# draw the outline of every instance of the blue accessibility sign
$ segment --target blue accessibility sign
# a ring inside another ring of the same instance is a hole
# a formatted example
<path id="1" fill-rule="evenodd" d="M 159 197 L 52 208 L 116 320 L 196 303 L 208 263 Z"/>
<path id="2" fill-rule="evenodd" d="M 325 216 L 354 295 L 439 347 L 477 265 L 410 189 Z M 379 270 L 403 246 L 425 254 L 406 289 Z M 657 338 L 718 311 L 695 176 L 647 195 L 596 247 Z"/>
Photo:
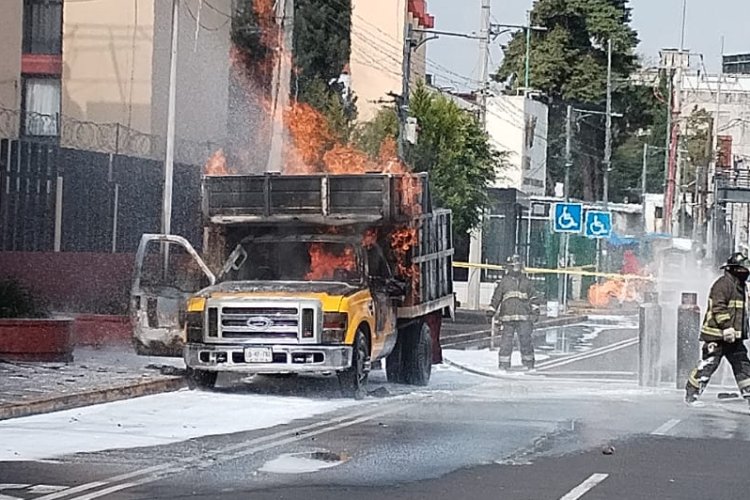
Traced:
<path id="1" fill-rule="evenodd" d="M 585 236 L 591 238 L 609 238 L 612 233 L 612 213 L 608 211 L 597 211 L 591 210 L 586 212 L 584 232 Z"/>
<path id="2" fill-rule="evenodd" d="M 556 203 L 554 206 L 554 219 L 553 227 L 555 232 L 562 233 L 580 233 L 583 229 L 583 208 L 582 204 L 574 203 Z"/>

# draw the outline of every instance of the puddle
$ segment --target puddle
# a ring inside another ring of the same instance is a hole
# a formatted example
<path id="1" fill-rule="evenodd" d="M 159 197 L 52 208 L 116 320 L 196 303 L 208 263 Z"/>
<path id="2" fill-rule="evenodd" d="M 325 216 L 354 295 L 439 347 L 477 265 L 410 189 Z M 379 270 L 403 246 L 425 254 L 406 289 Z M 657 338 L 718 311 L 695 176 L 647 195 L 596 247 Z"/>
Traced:
<path id="1" fill-rule="evenodd" d="M 340 454 L 327 451 L 316 451 L 312 452 L 305 452 L 285 454 L 267 462 L 258 471 L 279 474 L 294 474 L 315 472 L 342 464 L 349 460 L 350 457 L 344 453 Z"/>

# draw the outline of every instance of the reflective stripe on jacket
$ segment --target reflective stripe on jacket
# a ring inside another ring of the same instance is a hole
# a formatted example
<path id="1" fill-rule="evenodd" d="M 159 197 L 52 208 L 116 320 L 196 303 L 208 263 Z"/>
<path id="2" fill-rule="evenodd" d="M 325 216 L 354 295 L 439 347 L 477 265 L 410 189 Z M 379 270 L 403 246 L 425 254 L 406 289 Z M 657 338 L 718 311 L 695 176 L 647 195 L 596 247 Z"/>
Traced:
<path id="1" fill-rule="evenodd" d="M 745 297 L 746 293 L 746 285 L 726 271 L 724 275 L 717 279 L 712 286 L 709 294 L 708 305 L 701 329 L 701 339 L 705 341 L 714 341 L 723 338 L 722 331 L 729 328 L 733 328 L 740 333 L 743 340 L 748 338 L 747 318 Z"/>
<path id="2" fill-rule="evenodd" d="M 496 286 L 491 303 L 492 308 L 500 321 L 527 321 L 531 320 L 533 294 L 534 290 L 530 281 L 526 276 L 520 273 L 510 273 L 505 276 Z"/>

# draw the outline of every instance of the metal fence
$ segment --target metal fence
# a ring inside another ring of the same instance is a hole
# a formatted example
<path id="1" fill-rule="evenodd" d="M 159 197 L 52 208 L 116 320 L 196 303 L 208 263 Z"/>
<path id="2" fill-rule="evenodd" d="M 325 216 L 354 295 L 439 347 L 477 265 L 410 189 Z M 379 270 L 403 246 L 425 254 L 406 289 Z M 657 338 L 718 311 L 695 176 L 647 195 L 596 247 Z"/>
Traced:
<path id="1" fill-rule="evenodd" d="M 68 148 L 52 142 L 22 139 L 0 139 L 0 251 L 133 252 L 143 232 L 158 232 L 160 227 L 163 179 L 162 162 L 148 158 Z M 185 236 L 196 246 L 201 246 L 200 186 L 201 164 L 176 163 L 174 171 L 173 232 Z"/>
<path id="2" fill-rule="evenodd" d="M 114 154 L 162 161 L 165 155 L 166 141 L 164 137 L 153 134 L 147 134 L 118 123 L 97 123 L 79 120 L 63 115 L 47 115 L 0 108 L 0 139 L 15 139 L 26 136 L 26 131 L 36 131 L 49 135 L 28 137 L 33 141 L 48 141 L 57 143 L 64 148 Z M 198 165 L 203 165 L 213 152 L 220 148 L 220 144 L 209 142 L 198 142 L 175 138 L 175 161 L 179 163 Z"/>

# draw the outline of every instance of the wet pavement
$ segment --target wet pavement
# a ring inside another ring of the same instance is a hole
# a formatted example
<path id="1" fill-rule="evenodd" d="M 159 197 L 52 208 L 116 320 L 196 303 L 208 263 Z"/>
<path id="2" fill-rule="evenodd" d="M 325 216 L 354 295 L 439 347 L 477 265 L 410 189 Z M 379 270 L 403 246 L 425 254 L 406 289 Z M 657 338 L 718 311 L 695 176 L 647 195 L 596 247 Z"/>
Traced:
<path id="1" fill-rule="evenodd" d="M 625 498 L 744 498 L 748 485 L 743 468 L 750 457 L 750 412 L 743 400 L 717 400 L 718 386 L 704 394 L 705 408 L 689 408 L 682 403 L 682 392 L 667 386 L 642 390 L 633 381 L 591 377 L 574 380 L 522 374 L 503 380 L 476 375 L 450 366 L 436 366 L 430 387 L 418 388 L 387 383 L 382 369 L 371 374 L 370 396 L 359 402 L 342 398 L 334 377 L 223 379 L 215 392 L 186 391 L 11 421 L 0 427 L 0 443 L 26 432 L 39 438 L 32 459 L 0 461 L 0 498 L 94 499 L 189 498 L 331 499 L 346 498 L 520 499 Z M 634 335 L 628 318 L 597 318 L 584 325 L 537 332 L 537 348 L 550 356 L 544 363 L 558 363 L 597 352 Z M 584 369 L 607 356 L 596 356 L 565 365 L 570 371 Z M 631 358 L 630 347 L 617 350 L 617 354 Z M 67 439 L 65 446 L 44 444 Z"/>

